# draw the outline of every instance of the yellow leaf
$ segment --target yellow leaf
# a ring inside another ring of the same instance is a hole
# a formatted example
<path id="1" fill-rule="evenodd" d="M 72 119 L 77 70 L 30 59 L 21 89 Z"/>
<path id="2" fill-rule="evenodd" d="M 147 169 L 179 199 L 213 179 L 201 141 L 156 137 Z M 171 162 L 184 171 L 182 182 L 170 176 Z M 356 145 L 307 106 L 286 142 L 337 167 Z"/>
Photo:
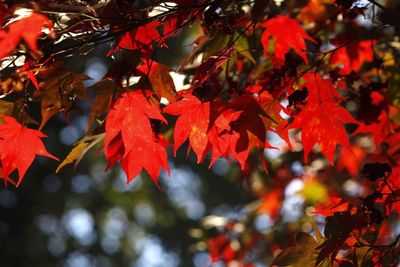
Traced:
<path id="1" fill-rule="evenodd" d="M 74 164 L 74 169 L 79 162 L 80 162 L 83 157 L 88 151 L 88 150 L 101 141 L 105 138 L 105 134 L 103 133 L 101 134 L 91 136 L 87 136 L 81 139 L 76 145 L 70 152 L 60 165 L 57 167 L 56 172 L 57 174 L 60 170 L 60 169 L 69 164 L 75 163 Z"/>
<path id="2" fill-rule="evenodd" d="M 302 194 L 306 200 L 307 201 L 313 203 L 319 203 L 324 202 L 328 200 L 328 194 L 327 190 L 325 186 L 319 182 L 315 180 L 311 180 L 311 181 L 305 183 L 304 188 L 302 191 Z"/>

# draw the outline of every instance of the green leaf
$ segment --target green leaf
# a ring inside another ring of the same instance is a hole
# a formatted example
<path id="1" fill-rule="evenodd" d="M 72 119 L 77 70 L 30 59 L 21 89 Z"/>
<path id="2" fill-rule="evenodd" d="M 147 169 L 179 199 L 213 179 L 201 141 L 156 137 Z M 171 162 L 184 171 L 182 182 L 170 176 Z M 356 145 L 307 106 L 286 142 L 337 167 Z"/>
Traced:
<path id="1" fill-rule="evenodd" d="M 204 51 L 203 58 L 205 59 L 211 57 L 209 56 L 219 55 L 219 54 L 228 44 L 230 40 L 230 36 L 225 34 L 222 32 L 217 32 L 213 38 L 207 43 L 207 46 L 205 50 Z"/>
<path id="2" fill-rule="evenodd" d="M 240 54 L 249 60 L 254 64 L 256 64 L 256 62 L 249 50 L 249 46 L 248 41 L 244 36 L 240 36 L 242 37 L 240 38 L 235 42 L 234 47 L 236 53 Z M 239 33 L 235 33 L 234 38 L 237 38 Z"/>

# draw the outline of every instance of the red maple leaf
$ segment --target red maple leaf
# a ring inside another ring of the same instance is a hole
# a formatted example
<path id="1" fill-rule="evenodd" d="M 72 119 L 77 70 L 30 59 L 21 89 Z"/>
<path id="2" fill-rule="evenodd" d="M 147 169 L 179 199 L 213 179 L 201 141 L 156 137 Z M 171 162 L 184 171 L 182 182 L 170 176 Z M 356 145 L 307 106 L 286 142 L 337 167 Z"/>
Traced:
<path id="1" fill-rule="evenodd" d="M 316 41 L 308 35 L 295 19 L 290 18 L 285 16 L 280 15 L 276 17 L 269 20 L 262 24 L 262 27 L 266 28 L 263 33 L 261 39 L 262 44 L 264 48 L 264 53 L 266 54 L 268 50 L 270 40 L 270 36 L 274 38 L 274 51 L 277 58 L 284 60 L 285 58 L 285 54 L 291 49 L 292 49 L 303 58 L 306 63 L 308 63 L 306 52 L 306 46 L 305 39 L 314 42 Z"/>
<path id="2" fill-rule="evenodd" d="M 241 112 L 239 118 L 232 123 L 231 124 L 233 134 L 238 136 L 236 143 L 233 147 L 232 154 L 234 158 L 238 161 L 243 169 L 245 168 L 245 164 L 248 158 L 251 149 L 255 147 L 259 149 L 261 153 L 266 148 L 272 148 L 266 141 L 266 131 L 268 130 L 264 123 L 263 119 L 267 118 L 268 116 L 260 105 L 255 97 L 248 95 L 243 95 L 230 103 L 228 107 Z M 261 159 L 263 160 L 265 156 L 261 155 Z"/>
<path id="3" fill-rule="evenodd" d="M 162 137 L 155 134 L 151 124 L 150 119 L 158 120 L 166 123 L 165 119 L 161 114 L 157 106 L 148 101 L 148 97 L 154 93 L 146 90 L 136 90 L 132 92 L 125 93 L 118 98 L 108 115 L 106 122 L 106 135 L 104 147 L 106 157 L 108 161 L 107 169 L 115 164 L 119 159 L 127 177 L 127 182 L 132 181 L 140 172 L 144 168 L 149 174 L 158 187 L 158 176 L 162 167 L 169 172 L 167 157 Z"/>
<path id="4" fill-rule="evenodd" d="M 337 143 L 350 150 L 350 143 L 345 129 L 343 123 L 350 123 L 359 124 L 347 110 L 338 104 L 344 99 L 337 91 L 330 79 L 322 79 L 321 75 L 308 73 L 303 77 L 306 81 L 304 87 L 308 89 L 308 95 L 306 104 L 299 114 L 295 115 L 292 123 L 288 129 L 298 128 L 302 128 L 302 139 L 305 161 L 307 161 L 308 155 L 316 143 L 318 143 L 322 152 L 333 165 L 335 151 Z"/>
<path id="5" fill-rule="evenodd" d="M 5 182 L 10 182 L 15 184 L 10 178 L 9 176 L 14 170 L 18 169 L 19 178 L 16 184 L 18 188 L 27 170 L 32 163 L 36 155 L 45 156 L 53 159 L 58 160 L 56 157 L 48 153 L 40 138 L 46 137 L 47 136 L 40 131 L 27 128 L 19 123 L 14 118 L 7 116 L 3 116 L 4 123 L 0 123 L 0 156 Z"/>
<path id="6" fill-rule="evenodd" d="M 308 73 L 303 76 L 303 78 L 306 82 L 303 86 L 307 88 L 308 92 L 307 103 L 312 103 L 316 104 L 324 102 L 341 103 L 344 99 L 344 97 L 340 95 L 337 89 L 333 84 L 331 79 L 324 79 L 318 74 Z"/>
<path id="7" fill-rule="evenodd" d="M 216 160 L 221 157 L 231 157 L 239 162 L 243 170 L 244 169 L 251 149 L 256 147 L 260 150 L 272 147 L 265 141 L 266 135 L 266 126 L 264 125 L 263 118 L 268 116 L 253 96 L 245 94 L 229 103 L 225 104 L 218 99 L 210 102 L 202 102 L 191 94 L 185 94 L 184 99 L 173 103 L 167 106 L 163 111 L 169 114 L 179 116 L 176 122 L 174 131 L 175 153 L 180 146 L 188 139 L 191 147 L 198 157 L 198 162 L 201 162 L 208 151 L 212 150 L 212 158 L 210 166 L 214 164 Z"/>
<path id="8" fill-rule="evenodd" d="M 160 26 L 160 22 L 156 21 L 153 21 L 138 27 L 124 34 L 121 39 L 118 43 L 116 47 L 107 54 L 110 55 L 117 51 L 121 49 L 134 50 L 140 50 L 145 53 L 152 53 L 152 47 L 153 43 L 162 44 L 165 40 L 165 38 L 161 38 L 157 27 Z"/>
<path id="9" fill-rule="evenodd" d="M 177 149 L 189 138 L 190 145 L 196 154 L 199 162 L 201 162 L 207 147 L 208 141 L 207 133 L 208 131 L 210 120 L 210 102 L 202 102 L 194 96 L 189 94 L 185 94 L 184 99 L 171 104 L 164 108 L 164 112 L 179 117 L 176 122 L 174 133 L 174 153 L 176 154 Z"/>
<path id="10" fill-rule="evenodd" d="M 356 145 L 352 145 L 350 150 L 347 148 L 343 147 L 339 155 L 339 158 L 337 162 L 336 166 L 339 170 L 346 169 L 350 175 L 354 176 L 358 176 L 361 165 L 364 160 L 366 156 L 366 154 L 364 150 L 360 147 Z"/>
<path id="11" fill-rule="evenodd" d="M 357 124 L 357 122 L 347 110 L 337 104 L 328 102 L 325 102 L 321 104 L 307 104 L 305 108 L 297 115 L 295 117 L 293 122 L 289 127 L 289 129 L 298 128 L 302 128 L 302 141 L 305 161 L 307 161 L 309 154 L 316 143 L 318 143 L 322 153 L 327 157 L 331 164 L 333 164 L 336 145 L 340 144 L 348 149 L 351 149 L 349 140 L 345 129 L 342 123 L 353 123 Z"/>
<path id="12" fill-rule="evenodd" d="M 284 109 L 280 103 L 267 91 L 264 91 L 259 95 L 258 100 L 260 105 L 263 109 L 267 115 L 262 117 L 262 118 L 267 129 L 277 133 L 282 139 L 290 145 L 288 133 L 287 128 L 286 130 L 287 122 L 279 113 Z"/>
<path id="13" fill-rule="evenodd" d="M 317 206 L 315 211 L 311 212 L 314 214 L 319 214 L 326 217 L 328 216 L 332 216 L 335 212 L 341 212 L 349 210 L 349 202 L 342 199 L 343 198 L 335 197 L 330 197 L 328 203 L 324 203 Z"/>
<path id="14" fill-rule="evenodd" d="M 0 30 L 0 59 L 6 56 L 13 51 L 22 38 L 32 50 L 35 51 L 37 50 L 37 40 L 42 33 L 42 28 L 47 27 L 52 32 L 53 29 L 51 21 L 49 20 L 43 15 L 36 13 L 32 13 L 31 15 L 25 18 L 18 20 L 14 22 L 9 25 L 7 30 Z"/>
<path id="15" fill-rule="evenodd" d="M 212 146 L 212 160 L 210 165 L 214 164 L 217 158 L 222 157 L 231 157 L 237 160 L 241 166 L 242 170 L 245 170 L 247 160 L 251 149 L 256 148 L 262 151 L 266 148 L 272 148 L 266 141 L 266 131 L 269 127 L 264 124 L 264 119 L 269 120 L 268 116 L 258 102 L 256 98 L 250 95 L 244 94 L 226 105 L 221 106 L 212 114 L 217 114 L 214 119 L 208 134 L 209 140 Z M 263 161 L 263 154 L 261 158 Z"/>
<path id="16" fill-rule="evenodd" d="M 359 123 L 359 126 L 355 132 L 353 132 L 353 135 L 362 134 L 370 134 L 374 141 L 376 145 L 380 145 L 391 133 L 393 128 L 392 125 L 388 112 L 384 110 L 380 114 L 378 118 L 378 122 L 369 124 L 363 122 Z"/>
<path id="17" fill-rule="evenodd" d="M 212 154 L 211 161 L 209 166 L 211 166 L 215 163 L 218 158 L 224 157 L 228 158 L 235 151 L 235 147 L 238 139 L 239 139 L 239 135 L 233 131 L 230 124 L 239 119 L 241 111 L 234 111 L 230 109 L 223 110 L 223 106 L 219 107 L 215 106 L 216 107 L 211 107 L 216 109 L 218 113 L 218 117 L 214 121 L 208 133 L 208 138 L 210 143 L 212 147 Z"/>
<path id="18" fill-rule="evenodd" d="M 344 75 L 348 75 L 353 71 L 358 71 L 362 66 L 364 62 L 368 62 L 373 61 L 374 54 L 371 46 L 377 42 L 373 40 L 365 40 L 346 44 L 346 42 L 349 42 L 348 37 L 337 37 L 332 43 L 338 47 L 343 46 L 343 47 L 332 53 L 331 60 L 330 58 L 331 64 L 341 64 L 342 68 L 340 69 L 340 73 Z"/>

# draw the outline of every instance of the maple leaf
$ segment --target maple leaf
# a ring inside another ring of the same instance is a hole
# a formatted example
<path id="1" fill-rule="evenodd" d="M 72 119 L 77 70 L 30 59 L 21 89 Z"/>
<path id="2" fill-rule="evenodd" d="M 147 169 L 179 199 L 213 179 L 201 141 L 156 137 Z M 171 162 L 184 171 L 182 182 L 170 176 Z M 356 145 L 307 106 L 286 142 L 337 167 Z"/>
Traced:
<path id="1" fill-rule="evenodd" d="M 148 97 L 154 93 L 147 90 L 136 90 L 131 92 L 125 93 L 119 97 L 108 114 L 106 122 L 106 134 L 104 148 L 106 157 L 108 161 L 107 170 L 119 160 L 121 161 L 121 165 L 127 176 L 127 182 L 132 181 L 140 172 L 144 168 L 149 174 L 158 187 L 158 177 L 161 166 L 169 172 L 167 156 L 161 136 L 157 136 L 153 131 L 150 119 L 158 120 L 166 123 L 165 119 L 161 114 L 157 106 L 148 101 Z"/>
<path id="2" fill-rule="evenodd" d="M 215 163 L 216 159 L 222 156 L 226 157 L 230 156 L 238 161 L 242 169 L 245 169 L 247 160 L 251 149 L 256 148 L 262 151 L 266 148 L 272 148 L 265 140 L 267 128 L 264 123 L 264 119 L 268 120 L 271 119 L 265 112 L 257 101 L 255 97 L 244 94 L 243 95 L 229 103 L 218 108 L 214 107 L 213 114 L 218 114 L 212 123 L 211 128 L 208 134 L 213 151 L 212 159 L 210 166 Z M 263 161 L 263 154 L 261 156 Z"/>
<path id="3" fill-rule="evenodd" d="M 290 247 L 286 248 L 280 252 L 272 262 L 271 266 L 318 266 L 315 264 L 317 256 L 315 253 L 315 251 L 319 244 L 312 236 L 303 232 L 301 232 L 296 235 L 295 241 L 295 245 Z"/>
<path id="4" fill-rule="evenodd" d="M 76 98 L 86 99 L 86 88 L 83 81 L 90 79 L 87 75 L 74 73 L 64 70 L 58 70 L 54 72 L 51 70 L 40 73 L 40 77 L 47 77 L 44 81 L 39 84 L 42 90 L 34 92 L 36 97 L 41 99 L 41 107 L 42 121 L 39 129 L 42 129 L 49 119 L 56 114 L 63 111 L 66 115 L 74 106 L 74 102 Z"/>
<path id="5" fill-rule="evenodd" d="M 311 103 L 316 104 L 324 102 L 331 102 L 335 103 L 343 101 L 344 99 L 339 93 L 335 86 L 333 84 L 331 79 L 324 79 L 318 74 L 311 73 L 307 73 L 302 77 L 306 81 L 303 86 L 307 88 L 308 94 L 306 100 L 307 103 Z"/>
<path id="6" fill-rule="evenodd" d="M 349 174 L 353 176 L 357 176 L 359 172 L 360 166 L 361 164 L 365 158 L 366 154 L 364 150 L 360 147 L 359 146 L 353 145 L 350 150 L 347 148 L 342 148 L 341 153 L 340 151 L 339 158 L 337 164 L 337 168 L 340 169 L 346 169 L 349 173 Z"/>
<path id="7" fill-rule="evenodd" d="M 202 161 L 208 142 L 207 134 L 210 121 L 210 102 L 202 102 L 194 96 L 187 93 L 182 100 L 173 103 L 164 108 L 164 112 L 172 115 L 179 116 L 176 122 L 174 133 L 174 153 L 176 154 L 177 149 L 189 138 L 190 145 L 196 154 L 198 159 L 198 163 Z"/>
<path id="8" fill-rule="evenodd" d="M 123 36 L 115 48 L 108 53 L 108 56 L 122 49 L 133 50 L 140 50 L 145 53 L 152 53 L 152 45 L 155 41 L 160 45 L 164 40 L 160 38 L 160 34 L 156 27 L 160 26 L 160 21 L 153 21 L 138 27 L 130 31 L 123 35 Z"/>
<path id="9" fill-rule="evenodd" d="M 162 97 L 166 98 L 170 102 L 174 102 L 176 95 L 175 85 L 173 80 L 170 74 L 171 69 L 164 65 L 152 60 L 152 61 L 147 64 L 143 64 L 138 67 L 138 70 L 142 72 L 144 76 L 148 77 L 154 91 L 157 92 L 160 98 Z"/>
<path id="10" fill-rule="evenodd" d="M 286 128 L 287 122 L 280 114 L 283 108 L 276 98 L 275 100 L 272 96 L 268 91 L 263 91 L 260 95 L 259 93 L 258 101 L 260 105 L 268 116 L 262 116 L 262 118 L 266 128 L 275 132 L 290 146 L 288 131 Z"/>
<path id="11" fill-rule="evenodd" d="M 317 204 L 316 210 L 311 213 L 315 214 L 319 214 L 326 217 L 331 215 L 332 217 L 335 212 L 343 212 L 348 210 L 349 208 L 349 202 L 342 199 L 342 198 L 331 196 L 333 197 L 330 197 L 327 203 L 322 203 L 318 205 Z"/>
<path id="12" fill-rule="evenodd" d="M 231 124 L 232 130 L 238 137 L 237 141 L 232 152 L 234 157 L 240 164 L 243 170 L 245 168 L 245 164 L 251 149 L 255 147 L 262 151 L 266 148 L 272 148 L 266 141 L 266 133 L 267 129 L 263 120 L 268 116 L 259 104 L 255 97 L 248 95 L 243 95 L 231 102 L 228 106 L 229 107 L 236 111 L 241 111 L 239 118 Z M 264 156 L 261 155 L 263 161 Z"/>
<path id="13" fill-rule="evenodd" d="M 266 28 L 263 33 L 261 39 L 262 44 L 264 48 L 264 53 L 266 54 L 268 50 L 270 40 L 270 36 L 274 38 L 274 51 L 277 58 L 284 60 L 285 58 L 285 54 L 291 49 L 292 49 L 303 58 L 306 63 L 308 63 L 306 52 L 306 46 L 305 39 L 317 43 L 314 39 L 310 37 L 298 23 L 297 21 L 289 17 L 280 15 L 270 19 L 261 25 Z"/>
<path id="14" fill-rule="evenodd" d="M 78 164 L 82 159 L 85 154 L 93 147 L 99 143 L 104 140 L 105 135 L 106 134 L 102 133 L 100 134 L 92 135 L 88 135 L 84 137 L 75 144 L 75 146 L 70 152 L 67 156 L 59 165 L 56 170 L 56 174 L 57 173 L 65 166 L 69 164 L 74 164 L 74 170 Z"/>
<path id="15" fill-rule="evenodd" d="M 6 31 L 0 29 L 0 59 L 6 56 L 13 51 L 22 38 L 33 51 L 37 51 L 37 40 L 42 33 L 42 28 L 48 28 L 52 34 L 53 28 L 52 23 L 48 18 L 41 14 L 33 13 L 29 16 L 21 19 L 14 22 L 9 25 Z"/>
<path id="16" fill-rule="evenodd" d="M 212 121 L 214 121 L 208 133 L 208 138 L 210 143 L 212 147 L 212 154 L 211 161 L 209 166 L 211 167 L 220 157 L 224 157 L 228 158 L 235 149 L 236 144 L 238 139 L 239 139 L 239 135 L 233 131 L 230 124 L 239 119 L 241 111 L 236 111 L 229 109 L 222 110 L 225 107 L 218 107 L 217 105 L 213 105 L 212 108 L 218 111 L 218 117 Z M 216 113 L 215 111 L 211 113 Z"/>
<path id="17" fill-rule="evenodd" d="M 376 145 L 380 145 L 391 133 L 392 129 L 392 127 L 388 112 L 384 111 L 383 110 L 380 114 L 376 123 L 362 123 L 364 122 L 359 123 L 359 127 L 357 129 L 353 134 L 353 135 L 362 134 L 370 134 L 374 141 Z"/>
<path id="18" fill-rule="evenodd" d="M 197 67 L 196 72 L 194 75 L 192 84 L 192 88 L 195 88 L 204 84 L 207 79 L 210 79 L 210 76 L 228 60 L 230 59 L 230 57 L 225 55 L 220 55 L 222 56 L 211 56 L 204 60 L 201 65 Z"/>
<path id="19" fill-rule="evenodd" d="M 19 186 L 27 170 L 32 163 L 36 155 L 45 156 L 57 160 L 59 160 L 48 152 L 40 139 L 47 136 L 40 131 L 27 128 L 16 121 L 13 117 L 3 116 L 4 121 L 0 126 L 0 158 L 4 176 L 6 181 L 10 180 L 9 176 L 14 170 L 18 169 L 19 178 L 16 184 L 17 188 Z"/>
<path id="20" fill-rule="evenodd" d="M 87 129 L 89 129 L 92 123 L 96 117 L 99 117 L 109 111 L 113 100 L 113 96 L 115 91 L 117 87 L 115 82 L 111 79 L 103 79 L 98 82 L 89 88 L 95 92 L 96 96 L 93 102 L 90 116 L 87 125 Z"/>
<path id="21" fill-rule="evenodd" d="M 322 152 L 329 160 L 333 165 L 333 157 L 336 149 L 336 145 L 339 144 L 350 150 L 350 145 L 348 137 L 344 127 L 342 123 L 350 123 L 359 124 L 347 110 L 338 104 L 344 99 L 333 85 L 331 79 L 324 79 L 318 74 L 308 73 L 303 76 L 305 82 L 303 85 L 307 90 L 308 93 L 305 106 L 301 112 L 294 116 L 294 120 L 288 129 L 298 128 L 302 128 L 302 138 L 304 153 L 304 157 L 306 162 L 309 153 L 317 142 Z"/>
<path id="22" fill-rule="evenodd" d="M 362 66 L 364 62 L 369 62 L 373 61 L 374 53 L 372 47 L 377 42 L 373 40 L 366 40 L 354 42 L 347 44 L 349 36 L 335 38 L 337 39 L 331 42 L 338 47 L 345 46 L 333 52 L 330 60 L 331 64 L 343 65 L 340 69 L 340 73 L 344 75 L 348 75 L 353 71 L 358 71 Z"/>
<path id="23" fill-rule="evenodd" d="M 323 154 L 327 157 L 331 164 L 333 164 L 335 150 L 337 143 L 350 150 L 350 143 L 345 129 L 342 123 L 352 123 L 357 124 L 357 122 L 347 110 L 337 104 L 329 102 L 323 102 L 321 105 L 312 103 L 306 105 L 306 106 L 299 114 L 295 116 L 293 123 L 289 127 L 289 129 L 298 128 L 302 128 L 302 141 L 305 161 L 307 162 L 309 154 L 316 143 L 318 143 Z"/>

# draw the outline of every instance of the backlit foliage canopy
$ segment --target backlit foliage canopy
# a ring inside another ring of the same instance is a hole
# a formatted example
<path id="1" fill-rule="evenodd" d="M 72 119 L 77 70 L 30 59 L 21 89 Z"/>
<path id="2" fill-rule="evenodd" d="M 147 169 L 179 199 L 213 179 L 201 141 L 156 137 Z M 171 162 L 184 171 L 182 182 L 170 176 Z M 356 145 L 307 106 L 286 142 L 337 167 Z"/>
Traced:
<path id="1" fill-rule="evenodd" d="M 400 213 L 400 115 L 399 102 L 400 70 L 398 64 L 400 57 L 400 2 L 392 0 L 286 0 L 282 1 L 254 0 L 169 0 L 127 1 L 123 0 L 83 1 L 78 0 L 0 1 L 0 97 L 0 175 L 5 187 L 19 187 L 28 178 L 26 174 L 37 156 L 47 157 L 57 173 L 79 170 L 79 162 L 91 153 L 107 160 L 105 171 L 121 167 L 129 185 L 133 180 L 151 178 L 162 194 L 166 194 L 159 182 L 160 175 L 171 175 L 170 183 L 174 183 L 171 167 L 180 154 L 186 154 L 187 161 L 215 169 L 221 161 L 228 162 L 233 168 L 231 176 L 252 198 L 243 206 L 241 218 L 223 218 L 222 224 L 206 218 L 198 226 L 193 247 L 208 251 L 210 264 L 217 262 L 229 266 L 257 266 L 268 263 L 279 266 L 394 266 L 399 263 L 400 247 L 399 219 Z M 64 116 L 66 125 L 78 118 L 85 118 L 86 130 L 67 154 L 60 153 L 55 146 L 45 146 L 47 134 L 51 136 L 60 116 Z M 277 228 L 291 221 L 283 214 L 291 193 L 300 196 L 307 219 L 303 226 L 284 233 L 278 230 L 264 231 L 255 225 L 262 214 Z M 95 57 L 102 60 L 107 70 L 90 72 L 81 67 Z M 294 193 L 290 189 L 294 181 L 302 186 Z"/>

